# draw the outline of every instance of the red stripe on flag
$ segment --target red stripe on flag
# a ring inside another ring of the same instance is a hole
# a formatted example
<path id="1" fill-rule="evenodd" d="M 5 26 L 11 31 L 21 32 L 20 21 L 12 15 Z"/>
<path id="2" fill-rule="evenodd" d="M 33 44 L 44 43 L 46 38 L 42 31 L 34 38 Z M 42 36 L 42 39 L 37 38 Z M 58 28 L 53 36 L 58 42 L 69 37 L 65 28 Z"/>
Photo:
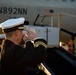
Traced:
<path id="1" fill-rule="evenodd" d="M 51 15 L 50 10 L 51 9 L 44 9 L 44 14 L 47 15 Z"/>

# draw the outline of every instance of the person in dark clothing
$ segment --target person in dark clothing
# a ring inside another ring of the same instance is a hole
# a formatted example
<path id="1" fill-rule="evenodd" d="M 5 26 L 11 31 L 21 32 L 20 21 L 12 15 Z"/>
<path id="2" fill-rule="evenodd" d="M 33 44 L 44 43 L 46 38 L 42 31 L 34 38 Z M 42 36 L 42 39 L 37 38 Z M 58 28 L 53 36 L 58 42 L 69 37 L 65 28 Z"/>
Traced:
<path id="1" fill-rule="evenodd" d="M 29 21 L 24 21 L 24 25 L 29 25 Z"/>
<path id="2" fill-rule="evenodd" d="M 47 46 L 47 41 L 42 38 L 38 37 L 37 37 L 35 33 L 29 30 L 26 30 L 26 34 L 23 33 L 24 26 L 23 24 L 25 20 L 25 18 L 21 17 L 23 18 L 10 19 L 0 24 L 0 26 L 2 29 L 4 33 L 5 37 L 5 39 L 3 43 L 2 42 L 1 53 L 1 75 L 27 75 L 27 68 L 33 66 L 34 66 L 46 61 L 47 59 L 47 50 L 46 52 Z M 22 44 L 24 44 L 25 42 L 25 47 L 22 46 Z"/>
<path id="3" fill-rule="evenodd" d="M 4 39 L 4 34 L 0 34 L 0 66 L 1 64 L 1 48 L 2 42 Z"/>

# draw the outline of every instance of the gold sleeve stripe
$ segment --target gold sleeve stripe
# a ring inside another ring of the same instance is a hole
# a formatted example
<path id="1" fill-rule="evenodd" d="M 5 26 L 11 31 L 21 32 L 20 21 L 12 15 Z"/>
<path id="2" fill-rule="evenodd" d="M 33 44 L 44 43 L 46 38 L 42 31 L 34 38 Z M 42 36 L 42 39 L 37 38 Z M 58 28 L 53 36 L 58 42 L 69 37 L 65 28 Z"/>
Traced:
<path id="1" fill-rule="evenodd" d="M 39 41 L 35 43 L 34 42 L 34 47 L 38 47 L 40 45 L 45 46 L 43 47 L 47 48 L 47 45 L 43 42 Z"/>

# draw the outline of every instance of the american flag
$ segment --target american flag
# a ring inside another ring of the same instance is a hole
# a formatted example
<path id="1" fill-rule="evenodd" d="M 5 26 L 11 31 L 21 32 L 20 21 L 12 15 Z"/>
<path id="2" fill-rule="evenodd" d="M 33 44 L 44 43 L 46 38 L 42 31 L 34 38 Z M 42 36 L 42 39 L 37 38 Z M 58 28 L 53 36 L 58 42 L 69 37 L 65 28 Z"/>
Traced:
<path id="1" fill-rule="evenodd" d="M 48 9 L 44 9 L 44 14 L 47 15 L 51 15 L 52 12 L 53 14 L 53 10 Z"/>

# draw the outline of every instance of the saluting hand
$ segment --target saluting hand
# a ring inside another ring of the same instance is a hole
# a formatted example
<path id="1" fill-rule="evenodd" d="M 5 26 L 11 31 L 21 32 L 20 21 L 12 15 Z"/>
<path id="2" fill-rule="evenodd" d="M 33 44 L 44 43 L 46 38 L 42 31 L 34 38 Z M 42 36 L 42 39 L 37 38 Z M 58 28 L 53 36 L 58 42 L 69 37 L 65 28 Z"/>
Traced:
<path id="1" fill-rule="evenodd" d="M 29 30 L 28 29 L 25 33 L 24 37 L 23 35 L 23 40 L 25 41 L 29 40 L 32 41 L 36 38 L 37 38 L 36 32 L 35 34 L 33 31 Z"/>
<path id="2" fill-rule="evenodd" d="M 27 38 L 32 41 L 36 38 L 37 38 L 36 32 L 35 34 L 33 31 L 29 30 L 27 30 L 26 33 Z"/>

